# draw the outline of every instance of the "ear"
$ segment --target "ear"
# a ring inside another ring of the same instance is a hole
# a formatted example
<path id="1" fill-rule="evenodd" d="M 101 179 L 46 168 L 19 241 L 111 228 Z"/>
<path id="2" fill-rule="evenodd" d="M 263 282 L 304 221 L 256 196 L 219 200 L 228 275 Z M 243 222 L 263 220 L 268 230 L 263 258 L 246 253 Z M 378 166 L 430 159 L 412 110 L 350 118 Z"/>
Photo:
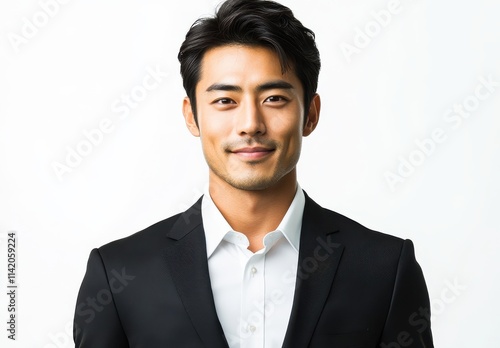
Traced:
<path id="1" fill-rule="evenodd" d="M 319 121 L 320 112 L 321 104 L 320 96 L 317 94 L 315 94 L 312 99 L 310 105 L 305 124 L 303 130 L 303 136 L 305 137 L 309 135 L 313 132 L 317 125 Z"/>
<path id="2" fill-rule="evenodd" d="M 185 121 L 187 127 L 193 136 L 199 137 L 200 136 L 200 132 L 197 124 L 196 123 L 191 103 L 190 99 L 186 96 L 183 100 L 183 104 L 182 108 Z"/>

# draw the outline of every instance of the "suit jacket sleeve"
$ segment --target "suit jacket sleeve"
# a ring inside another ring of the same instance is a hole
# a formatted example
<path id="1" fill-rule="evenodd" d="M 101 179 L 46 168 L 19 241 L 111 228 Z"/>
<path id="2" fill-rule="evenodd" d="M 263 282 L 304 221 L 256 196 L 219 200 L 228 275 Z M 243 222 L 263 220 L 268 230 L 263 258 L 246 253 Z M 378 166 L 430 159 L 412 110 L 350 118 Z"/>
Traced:
<path id="1" fill-rule="evenodd" d="M 415 258 L 413 244 L 410 240 L 406 240 L 403 244 L 394 285 L 392 298 L 387 318 L 379 344 L 380 348 L 395 347 L 433 348 L 433 342 L 430 325 L 430 306 L 428 293 L 422 271 Z"/>
<path id="2" fill-rule="evenodd" d="M 102 259 L 98 250 L 92 250 L 88 261 L 87 270 L 80 289 L 77 302 L 74 319 L 74 328 L 73 333 L 76 348 L 129 348 L 128 342 L 120 321 L 114 302 L 113 295 L 113 289 L 109 281 Z"/>

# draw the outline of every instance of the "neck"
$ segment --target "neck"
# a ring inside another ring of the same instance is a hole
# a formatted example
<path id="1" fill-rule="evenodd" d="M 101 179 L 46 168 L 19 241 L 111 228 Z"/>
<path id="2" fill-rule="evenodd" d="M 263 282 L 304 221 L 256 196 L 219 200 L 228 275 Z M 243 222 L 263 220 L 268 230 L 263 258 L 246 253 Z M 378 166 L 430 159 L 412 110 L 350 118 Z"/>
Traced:
<path id="1" fill-rule="evenodd" d="M 266 234 L 276 229 L 279 225 L 287 211 L 295 195 L 297 184 L 296 169 L 294 169 L 286 175 L 277 183 L 271 187 L 263 190 L 248 191 L 235 188 L 214 175 L 210 175 L 209 186 L 209 192 L 213 201 L 233 230 L 243 233 L 246 235 L 250 243 L 248 249 L 254 252 L 263 248 L 263 239 Z"/>

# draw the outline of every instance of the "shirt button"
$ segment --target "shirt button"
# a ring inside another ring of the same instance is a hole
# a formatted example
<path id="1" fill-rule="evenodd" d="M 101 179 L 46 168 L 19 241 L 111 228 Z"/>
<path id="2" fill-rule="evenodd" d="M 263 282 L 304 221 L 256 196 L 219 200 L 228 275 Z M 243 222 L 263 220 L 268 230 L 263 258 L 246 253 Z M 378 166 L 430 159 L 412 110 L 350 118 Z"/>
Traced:
<path id="1" fill-rule="evenodd" d="M 257 272 L 257 269 L 254 267 L 253 268 L 252 266 L 251 271 L 253 277 Z"/>
<path id="2" fill-rule="evenodd" d="M 253 333 L 256 331 L 256 327 L 252 325 L 249 325 L 248 330 Z"/>

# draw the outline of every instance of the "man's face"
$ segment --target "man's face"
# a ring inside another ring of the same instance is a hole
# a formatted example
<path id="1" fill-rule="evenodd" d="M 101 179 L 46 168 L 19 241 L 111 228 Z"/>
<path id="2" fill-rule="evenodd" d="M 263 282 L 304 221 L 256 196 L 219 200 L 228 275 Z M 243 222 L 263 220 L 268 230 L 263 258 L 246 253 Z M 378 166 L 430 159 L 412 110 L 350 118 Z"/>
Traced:
<path id="1" fill-rule="evenodd" d="M 188 127 L 192 134 L 201 138 L 203 152 L 210 170 L 210 179 L 226 183 L 238 189 L 247 190 L 261 190 L 271 187 L 288 175 L 295 175 L 295 168 L 300 155 L 302 137 L 310 134 L 316 125 L 319 112 L 319 96 L 314 98 L 308 117 L 312 120 L 304 124 L 304 93 L 300 81 L 291 68 L 283 75 L 278 57 L 272 50 L 262 47 L 227 45 L 208 50 L 202 58 L 200 80 L 196 87 L 197 117 L 199 125 L 195 124 L 189 99 L 184 100 L 184 113 Z"/>

